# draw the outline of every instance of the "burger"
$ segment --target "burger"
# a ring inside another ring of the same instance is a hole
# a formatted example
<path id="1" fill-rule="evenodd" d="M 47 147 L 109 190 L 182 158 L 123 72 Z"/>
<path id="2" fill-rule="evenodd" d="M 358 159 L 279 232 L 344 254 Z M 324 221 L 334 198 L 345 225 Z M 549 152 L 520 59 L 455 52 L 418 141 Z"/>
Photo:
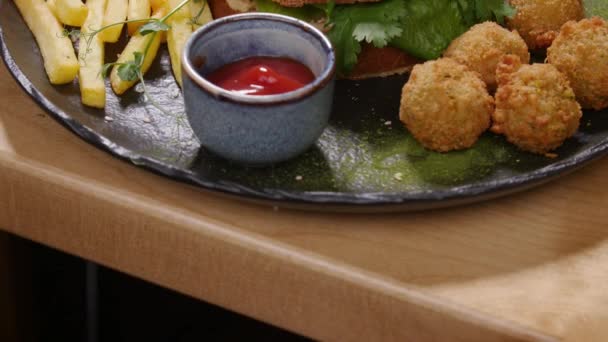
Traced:
<path id="1" fill-rule="evenodd" d="M 268 12 L 285 15 L 308 21 L 326 33 L 336 50 L 338 74 L 343 78 L 358 79 L 408 72 L 418 61 L 438 58 L 453 40 L 477 23 L 493 20 L 502 24 L 505 18 L 515 15 L 515 10 L 503 0 L 258 0 L 207 0 L 215 18 L 250 11 Z"/>

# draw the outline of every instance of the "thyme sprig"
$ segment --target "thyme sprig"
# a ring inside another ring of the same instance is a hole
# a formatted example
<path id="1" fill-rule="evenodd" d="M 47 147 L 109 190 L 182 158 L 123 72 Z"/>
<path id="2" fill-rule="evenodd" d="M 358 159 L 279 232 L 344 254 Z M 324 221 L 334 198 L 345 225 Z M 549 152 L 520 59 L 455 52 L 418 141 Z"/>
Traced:
<path id="1" fill-rule="evenodd" d="M 97 29 L 91 27 L 87 33 L 77 29 L 69 30 L 64 30 L 63 35 L 71 38 L 77 36 L 84 40 L 86 44 L 86 51 L 88 52 L 95 36 L 109 28 L 130 23 L 141 22 L 145 23 L 138 29 L 138 33 L 143 36 L 152 34 L 143 53 L 139 52 L 134 52 L 134 59 L 130 61 L 122 63 L 106 63 L 100 72 L 105 79 L 111 67 L 118 66 L 118 76 L 124 81 L 130 81 L 143 80 L 143 75 L 142 68 L 144 60 L 148 53 L 153 40 L 158 33 L 168 31 L 171 27 L 167 24 L 167 20 L 191 1 L 199 2 L 203 0 L 183 0 L 181 3 L 161 18 L 152 18 L 127 20 L 110 24 Z M 82 55 L 82 59 L 86 59 L 86 53 Z"/>
<path id="2" fill-rule="evenodd" d="M 72 30 L 65 29 L 63 35 L 73 40 L 80 38 L 81 44 L 80 49 L 86 49 L 84 54 L 82 54 L 81 60 L 85 61 L 87 54 L 90 50 L 95 37 L 102 32 L 110 28 L 121 25 L 138 22 L 144 24 L 139 27 L 137 32 L 142 36 L 150 36 L 143 51 L 137 51 L 133 53 L 133 59 L 121 63 L 115 62 L 104 64 L 100 72 L 101 77 L 107 78 L 111 70 L 117 66 L 117 74 L 120 79 L 124 81 L 131 82 L 139 81 L 146 102 L 150 103 L 153 107 L 168 117 L 174 118 L 176 122 L 175 131 L 171 134 L 179 141 L 181 141 L 180 135 L 182 130 L 186 125 L 183 113 L 177 114 L 172 113 L 159 104 L 150 93 L 144 78 L 143 66 L 146 58 L 157 35 L 161 33 L 170 30 L 171 26 L 167 22 L 171 17 L 185 6 L 192 1 L 196 2 L 205 1 L 203 8 L 192 18 L 190 24 L 197 23 L 207 5 L 206 0 L 184 0 L 161 18 L 132 19 L 114 23 L 98 28 L 89 27 L 88 30 L 70 29 Z"/>
<path id="3" fill-rule="evenodd" d="M 178 117 L 165 109 L 153 99 L 149 92 L 144 79 L 143 65 L 154 40 L 159 33 L 168 31 L 171 27 L 167 22 L 171 17 L 185 6 L 192 1 L 198 3 L 204 1 L 204 5 L 201 9 L 195 16 L 191 18 L 191 24 L 197 23 L 207 5 L 206 0 L 183 0 L 180 4 L 175 7 L 161 18 L 132 19 L 109 24 L 105 26 L 98 28 L 89 27 L 88 30 L 70 29 L 66 28 L 63 32 L 63 36 L 73 39 L 80 38 L 82 43 L 80 49 L 86 49 L 84 54 L 82 54 L 81 60 L 86 60 L 87 53 L 91 50 L 91 45 L 95 37 L 102 32 L 113 27 L 130 23 L 144 23 L 139 28 L 137 32 L 142 36 L 150 36 L 145 47 L 143 52 L 138 51 L 133 53 L 133 59 L 126 62 L 114 62 L 104 64 L 99 74 L 104 78 L 108 77 L 111 69 L 117 66 L 117 74 L 120 79 L 124 81 L 131 82 L 140 81 L 145 98 L 150 104 L 164 114 L 169 116 Z"/>

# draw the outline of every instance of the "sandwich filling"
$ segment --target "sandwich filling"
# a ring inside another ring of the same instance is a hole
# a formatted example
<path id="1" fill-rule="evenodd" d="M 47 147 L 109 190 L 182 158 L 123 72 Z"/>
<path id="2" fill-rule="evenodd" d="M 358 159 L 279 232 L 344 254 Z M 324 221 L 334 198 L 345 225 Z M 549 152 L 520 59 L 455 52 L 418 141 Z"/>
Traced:
<path id="1" fill-rule="evenodd" d="M 361 54 L 366 52 L 366 47 L 387 48 L 400 50 L 415 58 L 426 60 L 439 58 L 450 42 L 476 24 L 485 21 L 504 22 L 505 17 L 512 17 L 516 11 L 503 0 L 385 0 L 378 2 L 368 1 L 352 3 L 360 0 L 346 0 L 348 3 L 338 3 L 334 0 L 321 4 L 316 0 L 226 0 L 229 7 L 240 12 L 254 10 L 286 15 L 310 22 L 325 32 L 334 46 L 337 56 L 337 66 L 340 76 L 348 75 L 356 67 Z"/>

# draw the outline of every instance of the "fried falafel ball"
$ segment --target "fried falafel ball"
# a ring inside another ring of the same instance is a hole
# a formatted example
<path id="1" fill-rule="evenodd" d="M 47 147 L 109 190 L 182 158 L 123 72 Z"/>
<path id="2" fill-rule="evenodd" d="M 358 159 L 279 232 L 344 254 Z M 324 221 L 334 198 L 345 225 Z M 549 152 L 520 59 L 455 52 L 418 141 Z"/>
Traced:
<path id="1" fill-rule="evenodd" d="M 520 56 L 521 60 L 527 63 L 531 60 L 527 45 L 517 32 L 508 30 L 493 22 L 485 22 L 474 26 L 468 31 L 453 41 L 444 53 L 444 57 L 448 57 L 466 65 L 471 69 L 479 73 L 491 92 L 496 89 L 496 81 L 495 77 L 497 65 L 502 57 L 507 54 L 514 54 Z"/>
<path id="2" fill-rule="evenodd" d="M 608 107 L 608 22 L 601 18 L 596 17 L 589 19 L 585 19 L 579 22 L 569 22 L 563 26 L 561 32 L 548 50 L 547 62 L 553 65 L 568 77 L 577 98 L 583 108 L 600 110 Z"/>
<path id="3" fill-rule="evenodd" d="M 402 93 L 400 112 L 400 119 L 416 139 L 426 148 L 441 152 L 470 148 L 478 139 L 481 134 L 489 128 L 491 114 L 494 108 L 494 101 L 478 74 L 452 59 L 443 58 L 435 61 L 430 61 L 414 67 L 409 80 L 404 87 Z"/>
<path id="4" fill-rule="evenodd" d="M 543 64 L 523 65 L 518 57 L 513 55 L 509 55 L 504 57 L 498 67 L 497 74 L 499 86 L 495 96 L 496 100 L 496 110 L 492 116 L 493 122 L 492 131 L 506 136 L 507 140 L 523 150 L 540 154 L 545 154 L 561 146 L 566 139 L 574 135 L 578 129 L 582 115 L 582 111 L 566 76 L 561 73 L 553 66 L 549 64 Z"/>
<path id="5" fill-rule="evenodd" d="M 581 0 L 509 0 L 510 4 L 516 8 L 517 13 L 513 19 L 507 19 L 507 26 L 511 29 L 517 30 L 532 50 L 549 47 L 558 34 L 562 25 L 571 20 L 580 20 L 584 18 L 584 8 Z"/>

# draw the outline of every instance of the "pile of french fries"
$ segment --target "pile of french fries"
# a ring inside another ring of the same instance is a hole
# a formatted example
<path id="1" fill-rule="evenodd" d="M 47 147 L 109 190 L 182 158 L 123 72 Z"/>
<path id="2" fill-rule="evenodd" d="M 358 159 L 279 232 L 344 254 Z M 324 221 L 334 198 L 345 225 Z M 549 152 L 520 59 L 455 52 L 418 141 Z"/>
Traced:
<path id="1" fill-rule="evenodd" d="M 166 20 L 171 29 L 160 34 L 141 35 L 138 30 L 148 18 L 161 18 L 179 5 L 184 0 L 87 0 L 86 4 L 78 0 L 13 0 L 37 41 L 44 62 L 44 66 L 50 82 L 57 85 L 70 83 L 77 79 L 80 85 L 82 104 L 97 108 L 104 108 L 106 101 L 105 83 L 102 74 L 105 58 L 105 43 L 117 43 L 125 27 L 130 38 L 116 62 L 123 63 L 133 60 L 135 52 L 143 53 L 147 45 L 151 44 L 145 55 L 141 70 L 144 75 L 152 64 L 162 43 L 167 43 L 175 79 L 181 85 L 181 56 L 186 41 L 199 26 L 212 20 L 211 12 L 204 0 L 192 0 Z M 126 81 L 119 78 L 116 65 L 110 73 L 110 83 L 113 90 L 117 95 L 122 95 L 138 81 Z M 65 34 L 66 27 L 80 28 L 80 43 L 77 57 L 72 40 Z M 108 26 L 112 26 L 94 35 L 90 33 L 95 31 Z M 204 10 L 194 23 L 192 19 L 196 17 L 203 8 Z M 135 22 L 124 23 L 124 21 L 143 20 Z"/>

